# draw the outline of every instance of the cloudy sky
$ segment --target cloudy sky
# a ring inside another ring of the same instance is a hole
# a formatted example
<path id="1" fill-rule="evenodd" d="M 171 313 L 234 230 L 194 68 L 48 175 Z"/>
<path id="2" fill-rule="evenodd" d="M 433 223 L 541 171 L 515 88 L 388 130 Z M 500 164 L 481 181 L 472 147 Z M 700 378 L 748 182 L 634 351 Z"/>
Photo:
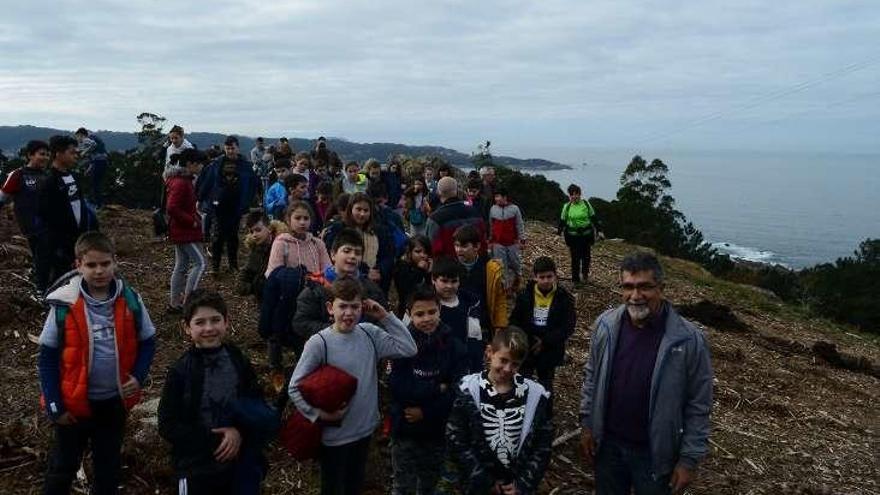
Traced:
<path id="1" fill-rule="evenodd" d="M 355 140 L 447 145 L 467 152 L 487 138 L 499 149 L 524 153 L 544 147 L 806 150 L 880 152 L 880 2 L 837 0 L 658 1 L 654 2 L 442 0 L 420 2 L 323 0 L 314 2 L 93 0 L 4 3 L 0 24 L 0 125 L 32 124 L 66 128 L 136 130 L 135 116 L 142 111 L 157 113 L 191 130 L 311 137 L 321 134 Z"/>

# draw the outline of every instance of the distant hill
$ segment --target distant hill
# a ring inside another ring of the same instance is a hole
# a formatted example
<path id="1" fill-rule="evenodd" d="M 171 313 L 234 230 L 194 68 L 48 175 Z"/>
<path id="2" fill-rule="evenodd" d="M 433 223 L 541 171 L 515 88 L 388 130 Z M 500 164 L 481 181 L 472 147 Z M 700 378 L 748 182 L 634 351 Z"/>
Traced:
<path id="1" fill-rule="evenodd" d="M 358 143 L 342 139 L 328 138 L 328 143 L 331 149 L 337 152 L 344 161 L 355 160 L 362 162 L 370 157 L 385 161 L 393 154 L 406 154 L 411 156 L 434 155 L 442 157 L 452 164 L 461 167 L 471 167 L 470 155 L 448 148 L 437 146 L 415 146 L 393 143 Z M 54 134 L 72 134 L 73 130 L 64 130 L 26 125 L 18 126 L 0 126 L 0 149 L 9 157 L 14 156 L 30 139 L 45 139 Z M 522 159 L 503 156 L 493 156 L 495 163 L 519 170 L 550 170 L 569 169 L 567 165 L 538 158 Z M 102 138 L 110 151 L 123 151 L 137 146 L 136 134 L 116 131 L 97 131 L 97 135 Z M 225 134 L 205 132 L 193 132 L 187 134 L 187 139 L 203 149 L 214 144 L 222 144 Z M 296 151 L 312 149 L 314 140 L 309 139 L 289 138 Z M 249 151 L 254 145 L 254 138 L 246 136 L 239 136 L 242 150 Z M 268 143 L 274 143 L 278 138 L 265 137 Z"/>

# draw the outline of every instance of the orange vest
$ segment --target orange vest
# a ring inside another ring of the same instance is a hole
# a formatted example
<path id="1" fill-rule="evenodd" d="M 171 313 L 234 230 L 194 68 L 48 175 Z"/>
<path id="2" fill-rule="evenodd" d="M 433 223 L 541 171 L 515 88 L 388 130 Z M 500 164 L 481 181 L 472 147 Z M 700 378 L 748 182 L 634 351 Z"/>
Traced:
<path id="1" fill-rule="evenodd" d="M 92 336 L 86 316 L 86 304 L 83 297 L 79 296 L 71 307 L 67 307 L 63 328 L 59 328 L 59 334 L 64 335 L 61 344 L 60 373 L 60 385 L 63 408 L 77 418 L 89 417 L 91 413 L 88 396 L 88 379 L 91 365 Z M 126 300 L 125 288 L 115 301 L 114 306 L 115 339 L 119 391 L 122 398 L 122 383 L 127 380 L 136 360 L 138 345 L 135 316 Z M 141 393 L 139 392 L 122 400 L 127 410 L 140 401 Z"/>

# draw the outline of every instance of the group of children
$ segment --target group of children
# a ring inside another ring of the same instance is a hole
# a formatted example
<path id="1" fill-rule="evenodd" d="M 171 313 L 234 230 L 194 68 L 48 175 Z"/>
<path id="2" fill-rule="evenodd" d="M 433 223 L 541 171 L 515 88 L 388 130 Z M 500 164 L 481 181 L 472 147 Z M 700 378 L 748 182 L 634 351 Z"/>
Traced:
<path id="1" fill-rule="evenodd" d="M 168 371 L 159 410 L 159 432 L 170 444 L 181 493 L 258 493 L 267 468 L 262 452 L 276 430 L 285 400 L 268 406 L 248 355 L 226 340 L 230 314 L 221 295 L 197 288 L 207 262 L 202 247 L 208 221 L 219 237 L 211 246 L 216 270 L 224 246 L 232 269 L 236 269 L 240 217 L 246 214 L 248 261 L 238 273 L 237 293 L 253 295 L 260 308 L 259 334 L 266 340 L 272 387 L 306 418 L 324 425 L 320 455 L 322 493 L 360 493 L 371 437 L 380 423 L 379 380 L 386 372 L 394 493 L 534 493 L 548 463 L 552 433 L 552 392 L 555 369 L 561 364 L 576 318 L 573 296 L 559 283 L 554 260 L 542 256 L 533 263 L 533 279 L 519 291 L 520 249 L 525 236 L 521 214 L 502 187 L 495 188 L 487 238 L 470 224 L 459 227 L 453 234 L 455 257 L 432 257 L 432 242 L 419 231 L 437 199 L 428 181 L 420 177 L 410 186 L 392 180 L 395 194 L 389 194 L 387 174 L 400 174 L 371 162 L 362 174 L 356 162 L 346 165 L 344 175 L 331 184 L 312 165 L 308 152 L 274 159 L 275 182 L 264 192 L 262 209 L 249 211 L 255 190 L 253 171 L 238 153 L 238 141 L 233 136 L 225 142 L 225 153 L 206 166 L 206 155 L 190 147 L 172 156 L 165 172 L 169 234 L 175 253 L 168 310 L 179 317 L 193 345 Z M 137 402 L 157 345 L 155 330 L 142 300 L 118 274 L 113 242 L 101 233 L 87 231 L 74 245 L 76 272 L 59 281 L 46 299 L 51 308 L 40 338 L 39 370 L 44 407 L 57 428 L 46 481 L 46 493 L 67 493 L 87 443 L 91 443 L 95 465 L 95 490 L 113 494 L 119 478 L 119 456 L 126 411 Z M 306 402 L 297 385 L 322 365 L 334 365 L 357 379 L 357 392 L 342 409 L 325 412 Z M 42 149 L 34 149 L 33 162 L 46 161 Z M 395 311 L 389 311 L 389 293 L 398 295 Z M 284 348 L 292 349 L 293 360 L 285 360 Z M 508 311 L 508 295 L 515 296 L 512 311 Z M 481 249 L 488 240 L 493 256 Z M 410 234 L 397 239 L 406 224 Z"/>

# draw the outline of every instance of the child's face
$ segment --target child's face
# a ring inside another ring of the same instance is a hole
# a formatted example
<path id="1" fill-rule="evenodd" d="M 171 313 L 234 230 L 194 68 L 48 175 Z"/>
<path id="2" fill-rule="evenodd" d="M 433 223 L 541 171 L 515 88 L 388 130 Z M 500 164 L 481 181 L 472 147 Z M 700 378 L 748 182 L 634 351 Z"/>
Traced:
<path id="1" fill-rule="evenodd" d="M 54 163 L 66 170 L 73 166 L 76 162 L 77 158 L 77 151 L 76 146 L 70 145 L 64 150 L 55 154 Z"/>
<path id="2" fill-rule="evenodd" d="M 304 198 L 307 192 L 308 184 L 304 182 L 301 182 L 289 189 L 289 196 L 294 200 L 300 200 Z"/>
<path id="3" fill-rule="evenodd" d="M 359 171 L 358 167 L 355 166 L 345 167 L 345 172 L 347 177 L 349 181 L 354 182 L 357 180 L 358 173 Z"/>
<path id="4" fill-rule="evenodd" d="M 553 271 L 548 271 L 546 272 L 541 272 L 534 275 L 534 279 L 536 283 L 537 288 L 543 292 L 547 292 L 553 289 L 556 284 L 557 280 L 557 274 Z"/>
<path id="5" fill-rule="evenodd" d="M 379 178 L 381 174 L 381 169 L 378 167 L 373 167 L 368 170 L 368 175 L 371 179 L 375 180 Z"/>
<path id="6" fill-rule="evenodd" d="M 511 353 L 509 347 L 499 347 L 496 351 L 490 343 L 486 350 L 486 356 L 488 363 L 488 369 L 490 381 L 494 384 L 501 384 L 506 385 L 511 383 L 514 376 L 518 371 L 523 361 L 514 358 Z"/>
<path id="7" fill-rule="evenodd" d="M 351 300 L 344 300 L 339 298 L 335 298 L 327 303 L 327 310 L 333 318 L 335 330 L 345 333 L 351 332 L 360 320 L 362 311 L 363 303 L 362 299 L 358 298 Z"/>
<path id="8" fill-rule="evenodd" d="M 496 194 L 494 197 L 494 201 L 496 205 L 503 207 L 503 206 L 507 206 L 508 202 L 508 198 L 502 195 Z"/>
<path id="9" fill-rule="evenodd" d="M 290 228 L 295 234 L 299 234 L 301 235 L 307 233 L 311 224 L 311 218 L 309 212 L 302 208 L 297 208 L 291 212 L 288 223 Z"/>
<path id="10" fill-rule="evenodd" d="M 285 167 L 276 167 L 274 170 L 279 181 L 283 182 L 285 178 L 289 176 L 290 172 L 290 169 Z"/>
<path id="11" fill-rule="evenodd" d="M 224 144 L 224 152 L 226 157 L 233 160 L 236 159 L 239 153 L 239 146 L 235 144 Z"/>
<path id="12" fill-rule="evenodd" d="M 411 320 L 415 328 L 422 333 L 429 334 L 433 333 L 438 327 L 440 320 L 440 311 L 439 304 L 435 301 L 417 301 L 413 302 L 412 306 L 409 310 Z"/>
<path id="13" fill-rule="evenodd" d="M 326 204 L 330 202 L 330 198 L 331 197 L 326 194 L 322 193 L 317 193 L 317 202 L 324 204 Z"/>
<path id="14" fill-rule="evenodd" d="M 371 212 L 369 203 L 363 201 L 355 203 L 351 207 L 351 215 L 352 219 L 357 226 L 363 226 L 367 224 L 370 220 Z"/>
<path id="15" fill-rule="evenodd" d="M 468 197 L 473 198 L 477 197 L 479 194 L 479 189 L 469 189 L 471 188 L 467 189 L 467 193 Z"/>
<path id="16" fill-rule="evenodd" d="M 413 185 L 415 193 L 416 192 L 422 192 L 424 189 L 424 184 L 420 181 L 415 181 Z"/>
<path id="17" fill-rule="evenodd" d="M 420 244 L 416 244 L 410 252 L 410 259 L 413 264 L 418 264 L 426 261 L 430 258 L 424 246 Z"/>
<path id="18" fill-rule="evenodd" d="M 249 229 L 250 236 L 254 239 L 257 244 L 264 244 L 270 242 L 272 236 L 271 231 L 262 221 L 258 222 Z"/>
<path id="19" fill-rule="evenodd" d="M 476 260 L 478 256 L 479 245 L 472 243 L 465 243 L 463 244 L 456 241 L 454 244 L 454 248 L 457 256 L 460 260 L 465 262 L 470 263 Z"/>
<path id="20" fill-rule="evenodd" d="M 309 160 L 304 158 L 296 161 L 295 165 L 297 170 L 301 172 L 302 172 L 308 169 L 309 161 Z"/>
<path id="21" fill-rule="evenodd" d="M 215 348 L 220 346 L 227 332 L 228 326 L 228 320 L 219 312 L 215 309 L 207 306 L 197 307 L 190 320 L 184 324 L 185 332 L 190 336 L 196 348 Z"/>
<path id="22" fill-rule="evenodd" d="M 41 169 L 45 168 L 49 161 L 50 155 L 48 149 L 39 149 L 32 154 L 28 155 L 28 160 L 30 165 L 36 168 Z"/>
<path id="23" fill-rule="evenodd" d="M 341 245 L 332 256 L 333 265 L 335 270 L 338 275 L 352 275 L 356 274 L 363 257 L 363 248 L 350 245 Z"/>
<path id="24" fill-rule="evenodd" d="M 111 282 L 115 276 L 116 262 L 115 258 L 111 253 L 107 253 L 95 250 L 90 250 L 83 254 L 80 258 L 76 260 L 76 266 L 90 292 L 99 292 L 107 290 Z"/>
<path id="25" fill-rule="evenodd" d="M 189 162 L 186 164 L 186 168 L 189 173 L 193 175 L 197 175 L 200 174 L 203 168 L 203 163 L 199 162 Z"/>
<path id="26" fill-rule="evenodd" d="M 434 178 L 434 170 L 431 168 L 426 168 L 424 171 L 424 178 L 426 182 L 432 181 Z"/>
<path id="27" fill-rule="evenodd" d="M 433 284 L 436 291 L 441 300 L 446 301 L 454 299 L 457 295 L 460 284 L 460 280 L 457 276 L 453 278 L 444 276 L 439 276 L 432 279 Z"/>
<path id="28" fill-rule="evenodd" d="M 179 133 L 175 132 L 169 134 L 169 140 L 173 146 L 178 147 L 182 144 L 183 140 L 183 135 Z"/>

